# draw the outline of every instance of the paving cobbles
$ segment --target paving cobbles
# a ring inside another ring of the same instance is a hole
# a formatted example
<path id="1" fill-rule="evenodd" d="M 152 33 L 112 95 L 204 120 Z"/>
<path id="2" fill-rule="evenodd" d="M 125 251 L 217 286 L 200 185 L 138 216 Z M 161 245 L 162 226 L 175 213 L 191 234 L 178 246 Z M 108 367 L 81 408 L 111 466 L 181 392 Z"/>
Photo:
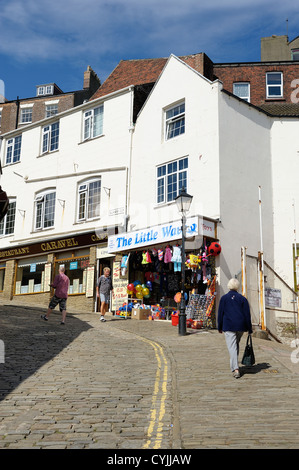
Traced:
<path id="1" fill-rule="evenodd" d="M 8 306 L 0 306 L 0 339 L 5 343 L 5 362 L 0 365 L 0 449 L 217 449 L 234 449 L 299 448 L 299 411 L 298 407 L 299 365 L 291 357 L 292 349 L 288 346 L 257 338 L 253 338 L 257 364 L 251 368 L 243 368 L 241 378 L 237 380 L 231 377 L 224 337 L 214 330 L 191 330 L 186 336 L 180 337 L 176 327 L 165 321 L 141 321 L 109 318 L 105 324 L 101 323 L 97 314 L 68 315 L 66 325 L 60 325 L 60 315 L 53 313 L 48 322 L 40 321 L 42 310 Z M 241 343 L 241 352 L 246 344 L 244 337 Z"/>

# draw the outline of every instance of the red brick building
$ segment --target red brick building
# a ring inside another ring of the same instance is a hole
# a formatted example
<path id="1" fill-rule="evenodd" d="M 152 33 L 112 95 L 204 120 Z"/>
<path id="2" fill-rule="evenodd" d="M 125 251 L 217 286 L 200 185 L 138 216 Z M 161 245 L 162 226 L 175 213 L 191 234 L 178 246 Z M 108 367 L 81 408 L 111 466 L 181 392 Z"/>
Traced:
<path id="1" fill-rule="evenodd" d="M 45 84 L 36 86 L 36 97 L 6 101 L 0 104 L 0 135 L 10 131 L 38 121 L 77 106 L 88 100 L 97 91 L 101 84 L 98 77 L 89 65 L 84 73 L 83 88 L 84 89 L 65 93 L 54 83 Z"/>
<path id="2" fill-rule="evenodd" d="M 296 90 L 299 84 L 299 61 L 285 61 L 283 62 L 265 62 L 243 63 L 236 63 L 214 64 L 214 75 L 223 82 L 224 89 L 246 100 L 252 104 L 272 113 L 274 109 L 292 113 L 296 111 L 298 115 L 299 90 Z"/>

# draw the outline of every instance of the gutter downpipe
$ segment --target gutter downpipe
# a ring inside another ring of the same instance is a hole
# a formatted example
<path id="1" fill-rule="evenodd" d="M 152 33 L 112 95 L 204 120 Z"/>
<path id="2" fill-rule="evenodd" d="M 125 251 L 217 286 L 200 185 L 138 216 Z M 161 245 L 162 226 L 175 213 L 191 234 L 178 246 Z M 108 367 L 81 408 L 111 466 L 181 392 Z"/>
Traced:
<path id="1" fill-rule="evenodd" d="M 131 96 L 130 111 L 130 122 L 129 131 L 130 135 L 129 150 L 129 160 L 127 168 L 126 183 L 126 198 L 125 219 L 125 229 L 126 233 L 128 230 L 128 226 L 130 206 L 131 181 L 132 158 L 133 148 L 133 136 L 135 128 L 133 120 L 134 95 L 134 86 L 130 87 Z"/>
<path id="2" fill-rule="evenodd" d="M 241 270 L 242 288 L 242 295 L 247 298 L 247 279 L 246 260 L 246 247 L 241 247 Z"/>
<path id="3" fill-rule="evenodd" d="M 263 241 L 262 224 L 261 201 L 261 186 L 259 186 L 259 208 L 260 230 L 260 238 L 261 250 L 258 254 L 259 288 L 259 301 L 260 317 L 261 329 L 266 330 L 265 304 L 264 278 L 264 270 L 263 247 Z"/>

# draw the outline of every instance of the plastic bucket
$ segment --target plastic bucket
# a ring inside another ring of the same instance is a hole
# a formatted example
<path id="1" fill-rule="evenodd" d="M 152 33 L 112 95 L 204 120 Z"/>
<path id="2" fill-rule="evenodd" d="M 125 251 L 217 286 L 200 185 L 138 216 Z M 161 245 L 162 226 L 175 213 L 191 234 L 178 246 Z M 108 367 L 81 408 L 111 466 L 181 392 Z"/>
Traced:
<path id="1" fill-rule="evenodd" d="M 179 318 L 178 314 L 172 314 L 172 324 L 173 326 L 177 326 L 179 322 Z"/>

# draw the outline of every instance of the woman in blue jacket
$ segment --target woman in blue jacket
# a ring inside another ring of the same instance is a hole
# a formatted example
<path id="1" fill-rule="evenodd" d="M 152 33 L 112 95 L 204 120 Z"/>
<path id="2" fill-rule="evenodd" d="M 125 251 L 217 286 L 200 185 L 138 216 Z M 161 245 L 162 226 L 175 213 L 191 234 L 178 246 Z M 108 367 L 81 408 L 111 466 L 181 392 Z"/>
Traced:
<path id="1" fill-rule="evenodd" d="M 228 286 L 229 292 L 221 297 L 218 310 L 218 330 L 220 333 L 224 332 L 227 346 L 230 358 L 230 363 L 231 369 L 235 378 L 239 378 L 240 376 L 238 361 L 239 345 L 243 332 L 247 331 L 250 335 L 252 332 L 252 327 L 249 304 L 246 298 L 237 292 L 240 284 L 237 279 L 234 278 L 229 281 Z"/>

